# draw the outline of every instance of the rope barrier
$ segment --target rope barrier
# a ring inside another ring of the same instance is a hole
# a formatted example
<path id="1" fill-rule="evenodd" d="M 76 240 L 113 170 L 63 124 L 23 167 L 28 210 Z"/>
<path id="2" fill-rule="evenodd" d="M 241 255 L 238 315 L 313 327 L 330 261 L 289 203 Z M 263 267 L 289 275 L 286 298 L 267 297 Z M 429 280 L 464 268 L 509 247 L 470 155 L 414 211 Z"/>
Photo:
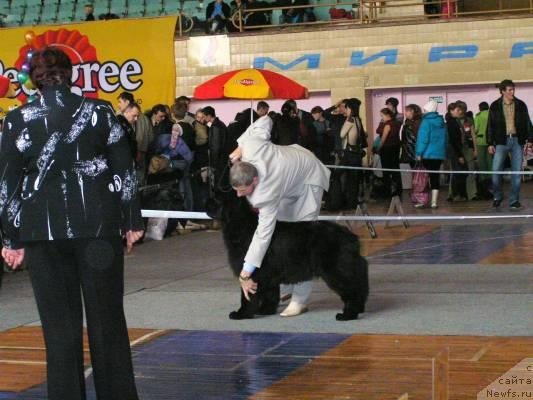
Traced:
<path id="1" fill-rule="evenodd" d="M 428 173 L 449 174 L 458 174 L 487 175 L 509 175 L 513 174 L 520 175 L 533 175 L 533 171 L 463 171 L 465 170 L 459 171 L 440 170 L 436 171 L 428 170 L 404 169 L 396 169 L 384 168 L 366 167 L 344 166 L 336 165 L 326 165 L 326 167 L 333 169 L 347 169 L 352 170 L 373 171 L 396 172 L 404 173 L 407 172 L 424 172 Z"/>
<path id="2" fill-rule="evenodd" d="M 462 220 L 483 220 L 518 219 L 529 219 L 533 218 L 533 214 L 477 214 L 472 215 L 415 215 L 393 216 L 368 216 L 330 215 L 322 215 L 318 217 L 318 221 L 372 221 L 376 222 L 381 221 L 439 221 Z M 204 212 L 165 211 L 156 210 L 142 210 L 142 216 L 146 218 L 160 218 L 183 219 L 192 219 L 208 220 L 212 219 Z"/>

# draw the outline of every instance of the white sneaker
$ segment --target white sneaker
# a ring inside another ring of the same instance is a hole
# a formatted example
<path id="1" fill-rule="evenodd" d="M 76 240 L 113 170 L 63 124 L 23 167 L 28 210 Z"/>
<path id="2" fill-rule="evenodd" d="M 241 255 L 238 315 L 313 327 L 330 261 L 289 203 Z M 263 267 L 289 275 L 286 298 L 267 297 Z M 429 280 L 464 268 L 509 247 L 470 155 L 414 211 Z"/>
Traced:
<path id="1" fill-rule="evenodd" d="M 290 302 L 283 312 L 280 313 L 280 316 L 285 317 L 292 317 L 297 316 L 304 313 L 308 311 L 308 307 L 304 304 L 300 304 L 295 302 Z"/>

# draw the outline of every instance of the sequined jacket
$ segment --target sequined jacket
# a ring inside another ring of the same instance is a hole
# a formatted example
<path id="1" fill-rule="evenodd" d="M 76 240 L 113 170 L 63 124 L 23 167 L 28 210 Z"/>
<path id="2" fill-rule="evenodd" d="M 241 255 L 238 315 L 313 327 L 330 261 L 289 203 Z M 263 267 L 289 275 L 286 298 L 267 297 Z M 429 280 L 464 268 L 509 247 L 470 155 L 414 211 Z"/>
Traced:
<path id="1" fill-rule="evenodd" d="M 98 100 L 81 97 L 71 93 L 67 86 L 45 87 L 40 99 L 11 111 L 5 118 L 0 151 L 0 210 L 3 245 L 9 248 L 19 248 L 24 246 L 24 242 L 60 239 L 106 237 L 120 235 L 129 230 L 142 230 L 143 226 L 137 194 L 137 184 L 134 165 L 127 138 L 108 103 Z"/>

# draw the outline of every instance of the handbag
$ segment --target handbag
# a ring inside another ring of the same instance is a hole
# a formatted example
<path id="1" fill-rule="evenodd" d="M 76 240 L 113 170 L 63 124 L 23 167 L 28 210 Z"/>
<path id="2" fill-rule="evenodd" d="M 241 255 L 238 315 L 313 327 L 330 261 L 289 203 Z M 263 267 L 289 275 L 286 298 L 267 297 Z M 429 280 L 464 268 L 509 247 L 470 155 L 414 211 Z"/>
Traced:
<path id="1" fill-rule="evenodd" d="M 417 164 L 414 169 L 416 170 L 413 175 L 412 181 L 412 185 L 411 200 L 414 204 L 420 204 L 427 205 L 429 202 L 429 193 L 430 191 L 429 176 L 428 172 L 425 170 L 423 166 L 418 163 Z"/>

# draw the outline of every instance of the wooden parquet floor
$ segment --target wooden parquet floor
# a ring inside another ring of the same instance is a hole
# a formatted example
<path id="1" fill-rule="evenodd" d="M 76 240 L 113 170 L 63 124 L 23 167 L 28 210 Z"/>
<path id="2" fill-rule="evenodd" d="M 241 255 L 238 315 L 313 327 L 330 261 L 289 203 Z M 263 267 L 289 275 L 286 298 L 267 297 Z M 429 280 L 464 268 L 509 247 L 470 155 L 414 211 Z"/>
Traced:
<path id="1" fill-rule="evenodd" d="M 509 338 L 487 337 L 370 335 L 354 335 L 333 349 L 323 354 L 270 387 L 252 396 L 253 400 L 280 399 L 334 399 L 395 400 L 407 392 L 409 399 L 430 400 L 432 392 L 432 359 L 443 349 L 447 347 L 450 353 L 449 400 L 476 399 L 478 392 L 498 378 L 519 362 L 533 354 L 533 338 Z"/>
<path id="2" fill-rule="evenodd" d="M 131 329 L 130 334 L 136 355 L 134 363 L 137 374 L 137 384 L 142 399 L 149 400 L 157 393 L 157 399 L 201 399 L 203 395 L 211 398 L 265 400 L 269 399 L 312 400 L 325 399 L 396 400 L 406 393 L 409 399 L 429 400 L 432 392 L 432 360 L 438 353 L 447 348 L 449 352 L 449 400 L 476 399 L 477 393 L 524 359 L 533 355 L 533 338 L 527 337 L 424 336 L 406 335 L 360 335 L 346 336 L 331 334 L 291 334 L 187 331 L 157 331 L 142 329 Z M 45 376 L 44 350 L 40 327 L 14 329 L 0 334 L 0 399 L 10 399 L 32 386 L 44 383 Z M 39 391 L 41 397 L 30 397 L 46 399 L 44 392 Z M 220 397 L 209 397 L 218 393 Z"/>
<path id="3" fill-rule="evenodd" d="M 0 332 L 0 391 L 16 392 L 20 392 L 45 381 L 46 377 L 46 356 L 41 327 L 22 327 L 2 332 Z M 148 329 L 130 329 L 129 332 L 131 345 L 137 345 L 163 334 L 163 331 L 156 331 Z M 87 336 L 85 332 L 84 337 L 84 344 L 85 366 L 90 366 L 90 360 Z"/>

